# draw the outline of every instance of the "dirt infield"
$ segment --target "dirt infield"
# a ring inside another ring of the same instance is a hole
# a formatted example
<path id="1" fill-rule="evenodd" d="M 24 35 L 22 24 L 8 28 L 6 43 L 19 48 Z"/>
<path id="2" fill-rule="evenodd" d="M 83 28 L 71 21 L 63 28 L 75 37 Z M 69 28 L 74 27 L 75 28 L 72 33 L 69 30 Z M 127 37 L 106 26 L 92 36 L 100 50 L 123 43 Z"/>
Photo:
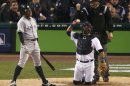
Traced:
<path id="1" fill-rule="evenodd" d="M 130 78 L 126 77 L 110 77 L 110 81 L 108 82 L 103 82 L 102 80 L 95 85 L 91 85 L 94 86 L 130 86 Z M 52 83 L 56 84 L 56 86 L 74 86 L 72 83 L 72 78 L 48 78 L 48 80 Z M 41 82 L 40 79 L 19 79 L 17 82 L 17 86 L 41 86 Z M 10 80 L 0 80 L 0 86 L 9 86 Z"/>
<path id="2" fill-rule="evenodd" d="M 75 59 L 75 55 L 44 55 L 48 60 L 53 61 L 74 61 Z M 130 62 L 130 56 L 108 56 L 109 63 L 121 63 L 124 64 L 122 63 L 129 64 Z M 18 62 L 19 56 L 18 54 L 12 55 L 2 54 L 4 55 L 0 55 L 0 61 L 12 61 L 17 60 Z"/>
<path id="3" fill-rule="evenodd" d="M 102 80 L 95 85 L 92 86 L 130 86 L 130 77 L 110 77 L 110 81 L 105 83 L 105 82 L 102 81 Z M 45 55 L 45 58 L 46 56 L 48 60 L 53 61 L 71 61 L 71 62 L 75 60 L 75 55 Z M 58 86 L 75 86 L 72 84 L 72 80 L 74 79 L 70 78 L 48 78 L 48 79 L 51 83 L 55 83 Z M 39 79 L 18 79 L 17 84 L 17 86 L 41 86 L 41 80 Z M 129 64 L 130 62 L 130 56 L 108 56 L 109 63 L 120 63 L 124 64 L 122 63 Z M 18 59 L 19 55 L 0 55 L 0 61 L 18 61 L 19 57 Z M 10 80 L 0 80 L 0 86 L 9 86 Z"/>

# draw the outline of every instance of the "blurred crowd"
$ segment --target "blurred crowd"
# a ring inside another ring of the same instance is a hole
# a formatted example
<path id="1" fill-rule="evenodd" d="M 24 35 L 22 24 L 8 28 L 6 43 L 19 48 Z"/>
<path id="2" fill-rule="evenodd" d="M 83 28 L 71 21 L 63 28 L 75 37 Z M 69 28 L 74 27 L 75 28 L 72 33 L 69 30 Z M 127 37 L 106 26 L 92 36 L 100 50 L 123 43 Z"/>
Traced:
<path id="1" fill-rule="evenodd" d="M 52 22 L 59 23 L 69 23 L 73 21 L 73 20 L 78 18 L 79 20 L 80 18 L 81 22 L 87 21 L 87 9 L 90 4 L 90 2 L 93 0 L 0 0 L 0 22 L 10 22 L 10 23 L 14 22 L 18 22 L 18 21 L 22 15 L 22 11 L 21 9 L 22 5 L 26 4 L 30 6 L 32 10 L 33 14 L 32 16 L 35 18 L 38 23 L 44 22 L 42 23 L 54 23 Z M 100 0 L 100 3 L 107 6 L 109 9 L 112 17 L 112 21 L 115 23 L 126 23 L 130 22 L 130 0 Z"/>

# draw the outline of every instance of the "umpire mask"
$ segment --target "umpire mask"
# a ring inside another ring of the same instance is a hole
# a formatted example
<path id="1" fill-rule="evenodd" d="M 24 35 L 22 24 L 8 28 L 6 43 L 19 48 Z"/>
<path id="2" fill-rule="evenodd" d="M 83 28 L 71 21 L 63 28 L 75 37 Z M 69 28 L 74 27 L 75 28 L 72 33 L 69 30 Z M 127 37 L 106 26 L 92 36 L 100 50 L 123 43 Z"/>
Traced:
<path id="1" fill-rule="evenodd" d="M 91 32 L 93 27 L 92 26 L 89 22 L 85 22 L 82 26 L 82 31 L 83 35 L 90 35 Z"/>

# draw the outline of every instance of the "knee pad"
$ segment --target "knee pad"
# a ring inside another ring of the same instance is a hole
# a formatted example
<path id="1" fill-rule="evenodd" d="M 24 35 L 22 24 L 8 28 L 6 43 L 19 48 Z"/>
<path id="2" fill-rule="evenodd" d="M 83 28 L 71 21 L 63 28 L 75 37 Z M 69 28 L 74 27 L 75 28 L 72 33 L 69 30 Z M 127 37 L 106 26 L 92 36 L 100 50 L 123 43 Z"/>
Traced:
<path id="1" fill-rule="evenodd" d="M 81 85 L 83 83 L 81 81 L 77 81 L 73 80 L 73 84 L 76 85 Z"/>

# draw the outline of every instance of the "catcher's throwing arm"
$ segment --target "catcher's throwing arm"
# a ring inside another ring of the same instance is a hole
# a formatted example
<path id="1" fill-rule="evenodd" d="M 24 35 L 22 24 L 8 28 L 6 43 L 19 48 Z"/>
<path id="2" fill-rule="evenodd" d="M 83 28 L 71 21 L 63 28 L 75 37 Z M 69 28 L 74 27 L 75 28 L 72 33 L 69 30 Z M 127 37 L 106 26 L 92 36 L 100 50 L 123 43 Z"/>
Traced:
<path id="1" fill-rule="evenodd" d="M 55 68 L 44 56 L 40 53 L 41 56 L 49 66 L 54 72 Z"/>

